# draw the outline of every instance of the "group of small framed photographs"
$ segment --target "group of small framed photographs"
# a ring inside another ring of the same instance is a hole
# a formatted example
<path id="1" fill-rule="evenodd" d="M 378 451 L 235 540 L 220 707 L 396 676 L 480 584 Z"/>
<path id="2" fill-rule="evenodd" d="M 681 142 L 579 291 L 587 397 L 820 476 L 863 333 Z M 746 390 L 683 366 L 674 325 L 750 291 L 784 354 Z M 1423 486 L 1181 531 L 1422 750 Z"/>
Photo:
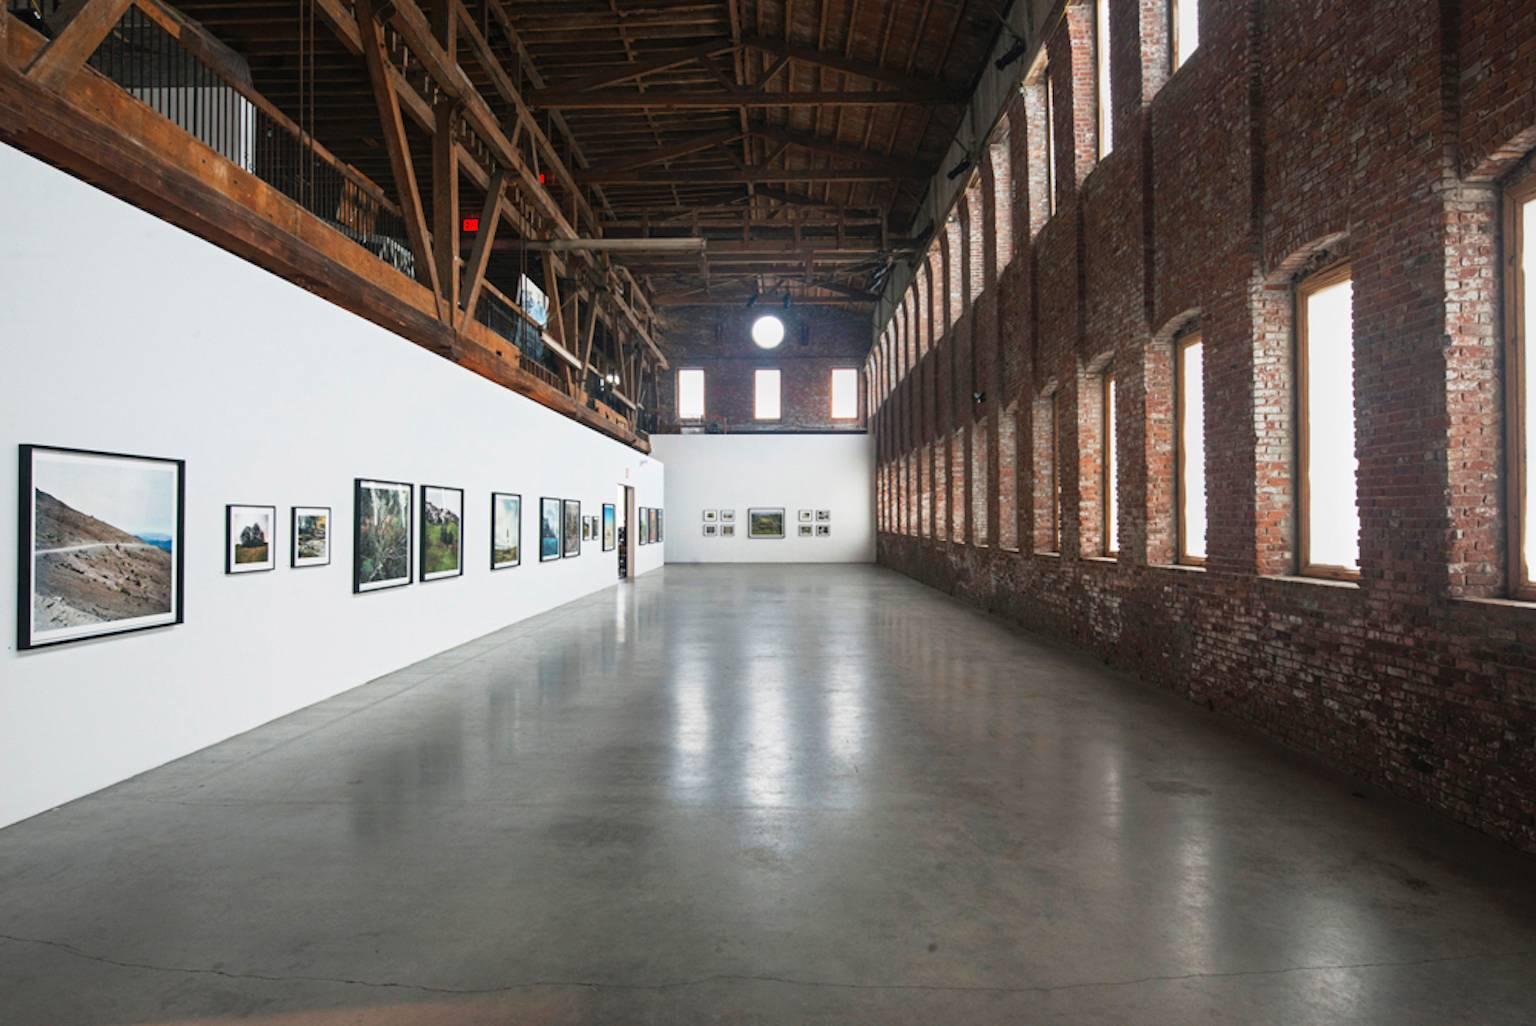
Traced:
<path id="1" fill-rule="evenodd" d="M 781 508 L 748 508 L 747 513 L 747 536 L 751 539 L 782 539 L 786 537 L 785 510 Z M 704 537 L 734 537 L 736 533 L 736 513 L 734 509 L 714 508 L 702 510 L 702 529 Z M 831 510 L 798 510 L 798 537 L 829 537 L 831 533 Z"/>
<path id="2" fill-rule="evenodd" d="M 18 589 L 18 650 L 183 623 L 185 461 L 38 445 L 19 446 L 20 526 Z M 459 576 L 464 573 L 464 489 L 367 478 L 354 479 L 353 592 L 362 593 Z M 230 503 L 224 513 L 225 573 L 233 576 L 273 570 L 278 566 L 279 517 L 277 505 Z M 603 552 L 616 548 L 616 506 L 603 503 L 601 515 L 582 518 L 579 500 L 541 499 L 540 561 L 580 555 L 582 539 L 600 541 Z M 288 563 L 295 569 L 330 565 L 334 524 L 331 506 L 289 506 Z M 489 569 L 500 570 L 521 565 L 522 497 L 517 493 L 491 492 Z M 660 511 L 652 510 L 655 535 L 661 537 Z"/>
<path id="3" fill-rule="evenodd" d="M 638 507 L 637 512 L 637 536 L 636 540 L 638 545 L 645 545 L 658 543 L 664 540 L 664 511 L 658 508 Z"/>
<path id="4" fill-rule="evenodd" d="M 617 546 L 616 505 L 608 503 L 602 504 L 600 515 L 582 516 L 580 500 L 542 497 L 540 501 L 540 562 L 580 556 L 583 541 L 600 541 L 602 551 L 611 551 Z"/>

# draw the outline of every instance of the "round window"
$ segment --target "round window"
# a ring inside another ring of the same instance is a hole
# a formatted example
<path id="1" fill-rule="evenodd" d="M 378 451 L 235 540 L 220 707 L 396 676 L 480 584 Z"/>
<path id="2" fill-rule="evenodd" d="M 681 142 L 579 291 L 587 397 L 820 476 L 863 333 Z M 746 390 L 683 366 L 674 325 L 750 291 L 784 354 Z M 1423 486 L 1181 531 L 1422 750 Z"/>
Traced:
<path id="1" fill-rule="evenodd" d="M 785 333 L 784 323 L 777 317 L 772 315 L 765 315 L 758 318 L 752 325 L 751 334 L 753 342 L 760 348 L 770 350 L 778 347 L 783 340 Z"/>

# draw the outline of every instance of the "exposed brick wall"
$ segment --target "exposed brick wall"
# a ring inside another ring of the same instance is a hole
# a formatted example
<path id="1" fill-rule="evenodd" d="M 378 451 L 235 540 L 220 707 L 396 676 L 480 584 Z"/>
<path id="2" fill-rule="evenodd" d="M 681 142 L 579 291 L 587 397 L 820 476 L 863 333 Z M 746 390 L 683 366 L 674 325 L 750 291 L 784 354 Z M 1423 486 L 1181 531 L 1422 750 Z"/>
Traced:
<path id="1" fill-rule="evenodd" d="M 1062 636 L 1200 704 L 1536 852 L 1536 605 L 1496 601 L 1507 592 L 1499 224 L 1501 187 L 1530 171 L 1536 127 L 1536 6 L 1527 0 L 1459 4 L 1413 0 L 1202 3 L 1200 49 L 1171 75 L 1163 0 L 1112 0 L 1115 150 L 1102 164 L 1096 158 L 1092 4 L 1074 0 L 1046 48 L 1055 97 L 1057 211 L 1051 217 L 1044 188 L 1043 90 L 1025 87 L 1005 118 L 1010 180 L 1011 209 L 998 210 L 989 167 L 961 210 L 964 243 L 932 269 L 941 290 L 962 258 L 966 298 L 954 326 L 937 325 L 925 350 L 931 376 L 893 365 L 895 383 L 874 416 L 883 460 L 899 466 L 918 440 L 905 425 L 930 394 L 935 528 L 926 539 L 883 530 L 879 560 L 1030 627 Z M 1361 578 L 1356 584 L 1296 579 L 1294 282 L 1311 268 L 1342 257 L 1352 265 Z M 1191 329 L 1204 340 L 1208 556 L 1204 569 L 1172 568 L 1176 542 L 1174 344 Z M 1100 370 L 1115 369 L 1120 548 L 1117 560 L 1101 558 Z M 981 232 L 1012 224 L 1015 255 L 1004 267 L 972 258 L 971 203 L 981 199 Z"/>
<path id="2" fill-rule="evenodd" d="M 676 370 L 697 367 L 705 371 L 706 420 L 732 432 L 773 431 L 863 431 L 866 427 L 864 396 L 870 381 L 861 373 L 870 347 L 867 316 L 833 307 L 783 307 L 767 301 L 749 310 L 706 307 L 681 307 L 670 310 L 665 334 L 667 355 L 673 367 L 658 377 L 660 431 L 677 431 Z M 852 421 L 831 419 L 831 371 L 836 368 L 860 368 L 859 416 Z M 781 418 L 763 423 L 754 419 L 754 373 L 759 367 L 781 370 Z M 783 320 L 786 330 L 784 342 L 774 351 L 759 350 L 750 339 L 751 324 L 762 314 L 771 314 Z"/>

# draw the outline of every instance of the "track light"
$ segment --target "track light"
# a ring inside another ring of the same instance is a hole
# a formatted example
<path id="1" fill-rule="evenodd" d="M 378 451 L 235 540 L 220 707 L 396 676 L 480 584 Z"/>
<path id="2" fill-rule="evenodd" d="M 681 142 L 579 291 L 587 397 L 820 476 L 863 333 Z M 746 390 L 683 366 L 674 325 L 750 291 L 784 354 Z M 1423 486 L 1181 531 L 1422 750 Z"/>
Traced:
<path id="1" fill-rule="evenodd" d="M 786 291 L 783 296 L 782 301 L 782 305 L 785 310 L 790 310 L 792 301 L 790 292 Z"/>
<path id="2" fill-rule="evenodd" d="M 995 61 L 996 70 L 1004 70 L 1024 56 L 1028 49 L 1028 44 L 1025 39 L 1008 29 L 1014 40 L 1011 47 Z"/>
<path id="3" fill-rule="evenodd" d="M 947 176 L 949 180 L 955 180 L 970 170 L 973 166 L 974 162 L 971 156 L 967 152 L 955 166 L 948 171 Z"/>

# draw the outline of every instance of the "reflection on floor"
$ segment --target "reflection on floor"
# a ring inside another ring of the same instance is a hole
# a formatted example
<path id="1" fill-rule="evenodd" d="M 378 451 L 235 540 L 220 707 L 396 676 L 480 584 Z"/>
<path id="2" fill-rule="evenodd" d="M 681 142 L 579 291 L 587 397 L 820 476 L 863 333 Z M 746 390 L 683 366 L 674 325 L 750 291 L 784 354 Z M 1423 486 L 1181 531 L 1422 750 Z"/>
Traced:
<path id="1" fill-rule="evenodd" d="M 252 1022 L 264 1026 L 576 1023 L 991 1024 L 1527 1024 L 1536 1019 L 1536 864 L 1487 840 L 1337 781 L 1173 698 L 1106 672 L 1080 655 L 1014 633 L 897 575 L 871 567 L 673 567 L 502 631 L 0 834 L 0 1022 L 13 1026 Z"/>

